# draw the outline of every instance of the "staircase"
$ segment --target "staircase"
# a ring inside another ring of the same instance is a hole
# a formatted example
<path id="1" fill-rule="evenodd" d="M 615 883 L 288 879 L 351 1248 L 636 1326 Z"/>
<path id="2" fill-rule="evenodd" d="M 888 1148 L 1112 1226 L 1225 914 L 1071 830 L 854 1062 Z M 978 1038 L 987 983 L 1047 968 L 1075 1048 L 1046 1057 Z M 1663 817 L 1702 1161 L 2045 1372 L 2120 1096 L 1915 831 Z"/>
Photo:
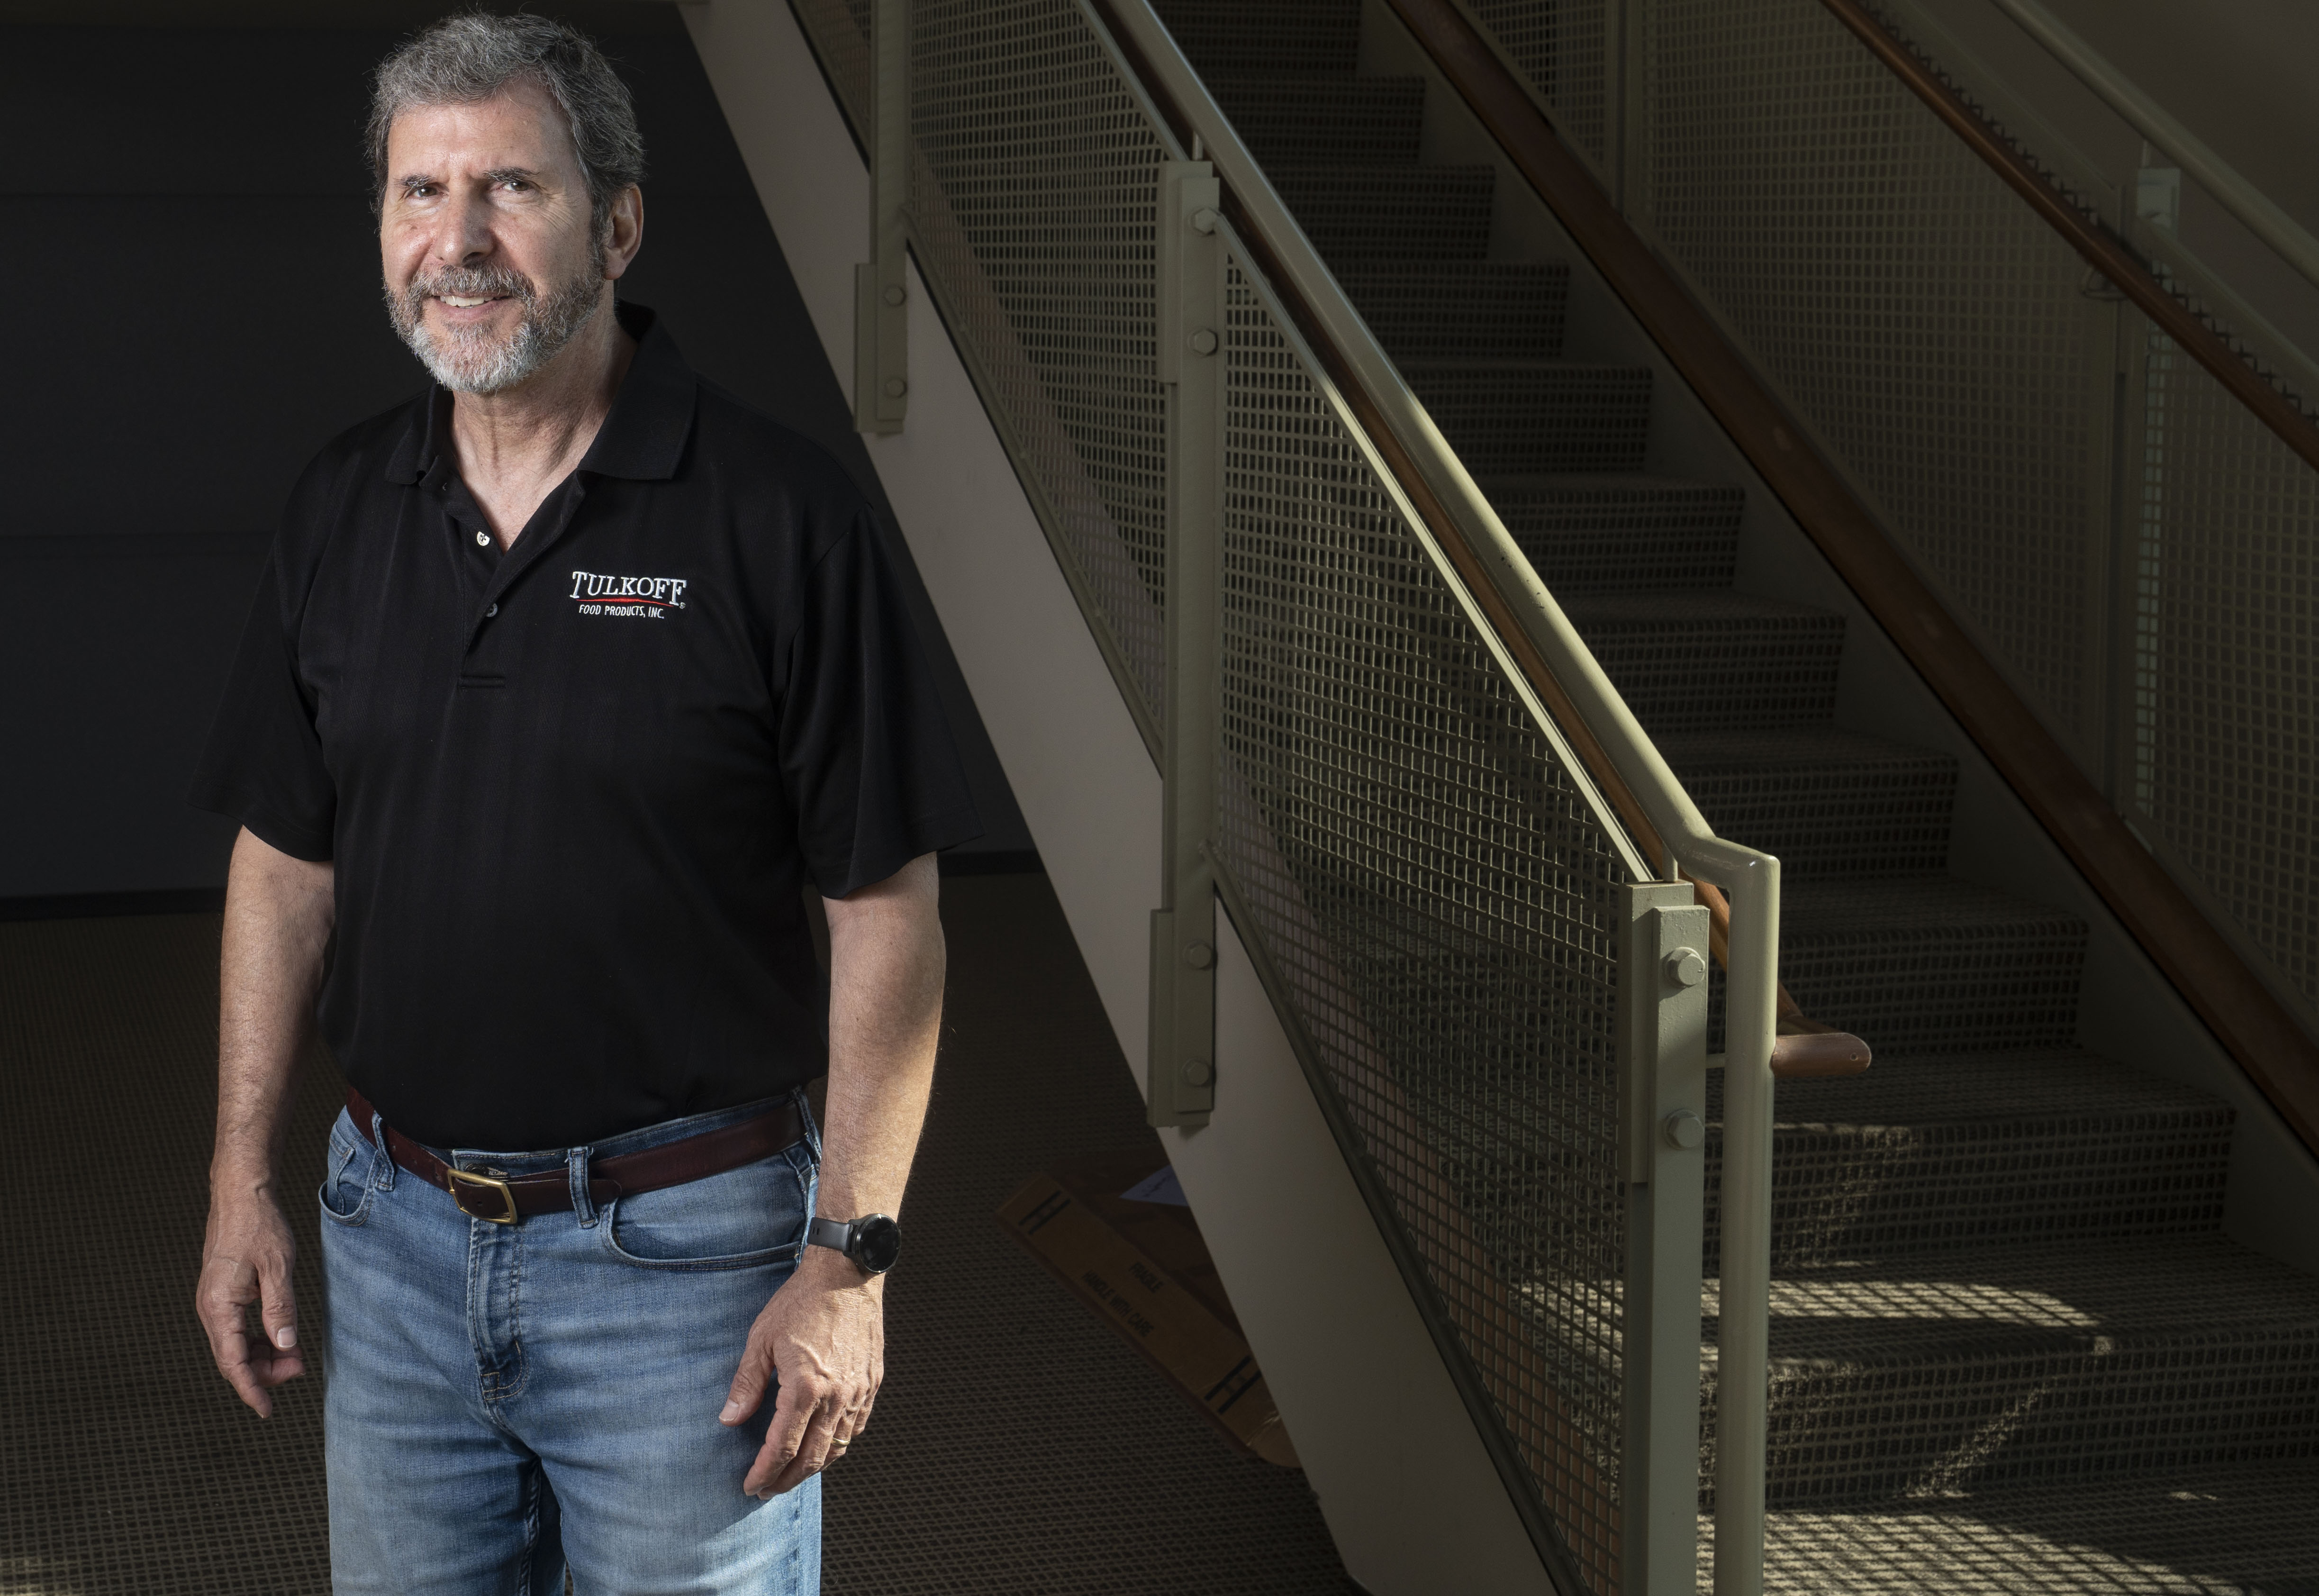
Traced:
<path id="1" fill-rule="evenodd" d="M 1769 1583 L 1782 1590 L 2319 1591 L 2319 1281 L 2234 1245 L 2220 1233 L 2233 1114 L 2208 1096 L 2074 1047 L 2087 927 L 2069 914 L 1947 874 L 1956 772 L 1953 759 L 1835 723 L 1843 617 L 1735 590 L 1743 498 L 1738 487 L 1642 474 L 1650 435 L 1651 370 L 1564 360 L 1567 266 L 1492 257 L 1493 167 L 1420 163 L 1425 80 L 1358 75 L 1360 0 L 1160 0 L 1158 10 L 1316 247 L 1717 831 L 1783 860 L 1785 983 L 1815 1016 L 1871 1039 L 1879 1061 L 1865 1078 L 1782 1084 L 1776 1138 Z M 1710 1162 L 1705 1369 L 1711 1435 L 1716 1231 Z"/>

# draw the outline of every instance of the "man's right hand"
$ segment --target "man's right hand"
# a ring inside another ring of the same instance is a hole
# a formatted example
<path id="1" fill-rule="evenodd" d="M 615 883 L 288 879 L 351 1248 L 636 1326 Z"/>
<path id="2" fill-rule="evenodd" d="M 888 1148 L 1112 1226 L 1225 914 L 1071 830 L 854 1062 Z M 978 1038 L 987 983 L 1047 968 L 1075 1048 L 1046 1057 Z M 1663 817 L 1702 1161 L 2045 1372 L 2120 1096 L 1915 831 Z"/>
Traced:
<path id="1" fill-rule="evenodd" d="M 291 1280 L 296 1245 L 271 1186 L 245 1187 L 236 1192 L 219 1186 L 212 1193 L 195 1304 L 217 1366 L 244 1402 L 263 1419 L 273 1412 L 271 1390 L 304 1372 L 303 1358 L 296 1348 L 296 1314 Z M 258 1309 L 257 1327 L 248 1324 L 248 1309 Z"/>

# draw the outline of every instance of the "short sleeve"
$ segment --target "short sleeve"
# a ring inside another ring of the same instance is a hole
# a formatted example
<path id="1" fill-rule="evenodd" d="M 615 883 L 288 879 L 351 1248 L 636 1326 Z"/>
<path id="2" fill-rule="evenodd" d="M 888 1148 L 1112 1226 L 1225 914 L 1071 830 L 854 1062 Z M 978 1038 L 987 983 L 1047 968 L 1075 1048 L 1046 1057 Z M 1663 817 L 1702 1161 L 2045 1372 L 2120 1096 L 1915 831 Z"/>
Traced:
<path id="1" fill-rule="evenodd" d="M 979 836 L 981 831 L 934 679 L 867 508 L 805 576 L 780 711 L 780 758 L 797 817 L 799 845 L 817 886 L 825 897 L 840 897 L 891 876 L 912 859 Z"/>
<path id="2" fill-rule="evenodd" d="M 283 600 L 277 555 L 267 561 L 225 691 L 189 794 L 194 807 L 233 817 L 265 843 L 296 858 L 319 862 L 332 859 L 337 793 L 325 762 L 312 713 L 296 672 L 289 617 Z"/>

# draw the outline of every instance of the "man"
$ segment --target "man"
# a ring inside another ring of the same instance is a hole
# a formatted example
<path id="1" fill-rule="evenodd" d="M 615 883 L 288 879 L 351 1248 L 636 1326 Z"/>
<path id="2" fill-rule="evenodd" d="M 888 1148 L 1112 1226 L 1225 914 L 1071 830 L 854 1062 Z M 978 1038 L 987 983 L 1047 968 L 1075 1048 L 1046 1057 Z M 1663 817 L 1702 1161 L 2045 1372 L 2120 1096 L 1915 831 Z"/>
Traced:
<path id="1" fill-rule="evenodd" d="M 643 239 L 642 146 L 624 86 L 585 39 L 542 18 L 461 15 L 422 31 L 379 68 L 371 132 L 388 311 L 438 386 L 325 448 L 293 493 L 196 785 L 196 801 L 239 819 L 225 916 L 218 1131 L 198 1309 L 220 1370 L 255 1411 L 305 1367 L 280 1185 L 286 1095 L 315 1017 L 351 1086 L 320 1187 L 333 1582 L 338 1592 L 560 1591 L 566 1558 L 582 1591 L 812 1591 L 818 1582 L 818 1473 L 862 1438 L 881 1376 L 881 1277 L 931 1080 L 943 966 L 933 853 L 979 830 L 928 676 L 862 497 L 829 458 L 694 377 L 651 313 L 613 297 Z M 826 1067 L 817 968 L 801 897 L 808 879 L 827 900 L 826 1143 L 817 1139 L 801 1088 Z"/>

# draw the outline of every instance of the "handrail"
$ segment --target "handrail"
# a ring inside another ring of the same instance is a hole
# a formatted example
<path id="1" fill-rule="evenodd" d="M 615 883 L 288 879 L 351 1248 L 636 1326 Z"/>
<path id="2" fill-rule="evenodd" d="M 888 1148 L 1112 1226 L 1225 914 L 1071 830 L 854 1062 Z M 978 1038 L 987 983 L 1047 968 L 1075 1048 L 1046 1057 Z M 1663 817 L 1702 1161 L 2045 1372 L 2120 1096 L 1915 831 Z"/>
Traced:
<path id="1" fill-rule="evenodd" d="M 1719 1596 L 1755 1596 L 1762 1582 L 1768 1380 L 1731 1380 L 1730 1370 L 1768 1368 L 1773 1076 L 1785 995 L 1777 978 L 1781 873 L 1777 858 L 1717 837 L 1387 355 L 1146 0 L 1082 0 L 1105 26 L 1137 81 L 1178 140 L 1203 151 L 1223 179 L 1223 212 L 1511 660 L 1641 848 L 1689 873 L 1711 908 L 1728 892 L 1726 1047 L 1722 1192 L 1722 1368 L 1718 1410 L 1716 1587 Z M 1816 1027 L 1796 1045 L 1812 1057 L 1810 1073 L 1852 1073 L 1866 1067 L 1866 1044 Z"/>
<path id="2" fill-rule="evenodd" d="M 1957 90 L 1931 69 L 1914 48 L 1858 0 L 1821 0 L 1821 4 L 2071 247 L 2305 461 L 2319 469 L 2319 424 L 2254 368 L 2223 336 L 2175 297 L 2123 239 L 2074 205 Z"/>
<path id="3" fill-rule="evenodd" d="M 2083 877 L 2304 1142 L 2319 1151 L 2319 1047 L 2134 834 L 2001 672 L 1977 646 L 1834 467 L 1818 453 L 1719 327 L 1626 219 L 1453 0 L 1388 0 L 1388 4 L 1800 526 Z"/>
<path id="4" fill-rule="evenodd" d="M 1728 969 L 1732 908 L 1713 870 L 1731 868 L 1713 849 L 1723 845 L 1669 769 L 1478 487 L 1400 374 L 1163 26 L 1139 6 L 1092 0 L 1123 48 L 1132 46 L 1139 78 L 1187 147 L 1196 136 L 1223 179 L 1226 213 L 1262 257 L 1265 270 L 1464 580 L 1637 844 L 1656 864 L 1674 861 L 1693 877 L 1712 918 L 1715 957 Z M 1782 985 L 1776 990 L 1773 1073 L 1813 1077 L 1860 1073 L 1873 1056 L 1866 1041 L 1809 1019 Z"/>
<path id="5" fill-rule="evenodd" d="M 2308 281 L 2319 286 L 2319 241 L 2062 23 L 2035 0 L 1990 0 L 2045 50 L 2152 145 L 2167 153 L 2236 219 Z"/>

